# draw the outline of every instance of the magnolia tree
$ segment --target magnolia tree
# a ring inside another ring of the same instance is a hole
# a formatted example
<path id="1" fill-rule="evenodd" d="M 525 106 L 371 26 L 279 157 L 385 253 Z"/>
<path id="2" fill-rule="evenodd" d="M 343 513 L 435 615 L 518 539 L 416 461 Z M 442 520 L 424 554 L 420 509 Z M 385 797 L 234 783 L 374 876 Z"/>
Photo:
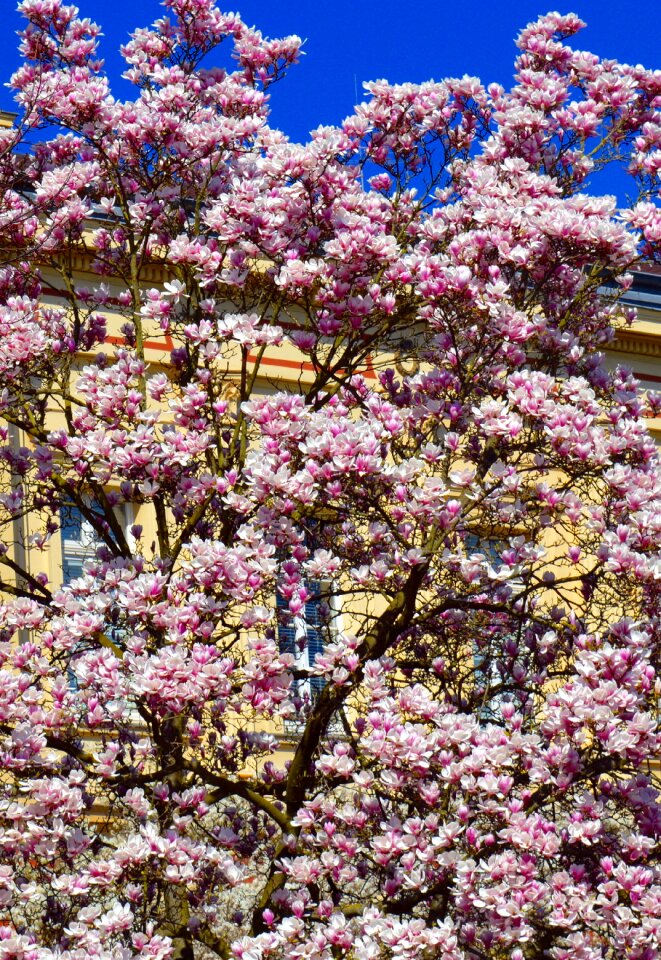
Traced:
<path id="1" fill-rule="evenodd" d="M 643 419 L 659 410 L 625 371 L 608 372 L 598 351 L 612 340 L 631 269 L 659 254 L 661 215 L 655 196 L 661 164 L 661 75 L 577 51 L 565 41 L 583 25 L 574 15 L 549 14 L 522 31 L 512 90 L 467 77 L 417 85 L 367 84 L 367 98 L 340 126 L 319 128 L 303 146 L 267 126 L 267 90 L 298 57 L 299 39 L 269 40 L 208 0 L 167 0 L 167 17 L 134 33 L 122 51 L 135 98 L 115 100 L 97 55 L 98 27 L 58 0 L 24 0 L 23 64 L 11 80 L 21 114 L 0 143 L 0 277 L 1 555 L 0 960 L 166 960 L 172 958 L 407 960 L 655 960 L 661 951 L 661 807 L 657 790 L 661 554 L 661 470 Z M 45 575 L 72 514 L 90 531 L 97 548 L 78 576 Z M 626 210 L 589 191 L 590 177 L 611 161 L 622 164 L 640 198 Z M 286 355 L 305 375 L 270 382 L 265 359 Z M 156 363 L 145 344 L 158 333 L 173 345 L 168 363 Z"/>

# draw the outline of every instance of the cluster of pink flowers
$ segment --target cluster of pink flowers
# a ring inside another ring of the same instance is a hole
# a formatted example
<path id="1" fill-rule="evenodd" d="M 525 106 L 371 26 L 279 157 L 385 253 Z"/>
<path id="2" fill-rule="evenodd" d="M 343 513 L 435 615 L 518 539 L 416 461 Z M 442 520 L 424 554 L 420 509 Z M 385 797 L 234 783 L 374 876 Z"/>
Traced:
<path id="1" fill-rule="evenodd" d="M 661 73 L 593 57 L 566 42 L 583 26 L 575 15 L 548 14 L 521 31 L 513 90 L 467 78 L 417 84 L 367 83 L 365 100 L 339 127 L 320 127 L 303 146 L 268 126 L 268 89 L 298 57 L 299 38 L 270 40 L 209 0 L 167 0 L 165 17 L 133 34 L 122 50 L 135 97 L 115 100 L 98 56 L 99 28 L 60 0 L 24 0 L 23 64 L 12 79 L 22 124 L 0 134 L 0 246 L 12 256 L 0 269 L 0 896 L 0 960 L 189 960 L 198 954 L 232 960 L 383 960 L 654 960 L 661 952 L 661 802 L 658 785 L 661 616 L 661 467 L 644 419 L 661 408 L 626 371 L 609 369 L 598 351 L 613 341 L 619 291 L 661 254 L 660 157 Z M 588 174 L 611 160 L 625 165 L 639 196 L 629 210 L 588 192 Z M 89 548 L 63 583 L 53 567 L 79 521 Z"/>

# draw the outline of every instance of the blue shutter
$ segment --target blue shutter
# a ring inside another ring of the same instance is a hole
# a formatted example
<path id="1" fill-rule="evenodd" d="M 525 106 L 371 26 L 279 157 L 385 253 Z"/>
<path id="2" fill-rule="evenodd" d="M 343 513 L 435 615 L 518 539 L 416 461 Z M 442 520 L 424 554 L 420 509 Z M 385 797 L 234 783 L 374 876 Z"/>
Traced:
<path id="1" fill-rule="evenodd" d="M 322 618 L 321 606 L 323 601 L 321 585 L 318 581 L 306 581 L 306 586 L 310 594 L 305 604 L 305 618 L 307 630 L 307 638 L 308 660 L 310 667 L 314 665 L 317 655 L 322 654 L 324 647 L 322 630 L 324 625 Z M 319 694 L 325 685 L 324 677 L 315 676 L 310 678 L 311 690 L 313 700 Z"/>
<path id="2" fill-rule="evenodd" d="M 284 611 L 284 616 L 278 617 L 278 640 L 279 648 L 281 653 L 289 653 L 295 656 L 297 655 L 295 629 L 292 616 L 288 613 L 288 602 L 282 595 L 279 590 L 276 590 L 276 605 L 278 611 Z"/>

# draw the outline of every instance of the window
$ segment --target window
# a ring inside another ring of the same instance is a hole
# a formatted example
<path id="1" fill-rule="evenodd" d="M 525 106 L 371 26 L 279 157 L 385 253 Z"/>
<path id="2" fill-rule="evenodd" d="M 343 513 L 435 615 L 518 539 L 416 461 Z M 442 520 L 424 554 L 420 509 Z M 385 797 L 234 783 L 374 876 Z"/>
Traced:
<path id="1" fill-rule="evenodd" d="M 327 592 L 320 581 L 305 580 L 304 584 L 309 595 L 299 616 L 293 616 L 288 613 L 288 602 L 278 590 L 276 594 L 276 604 L 279 612 L 278 621 L 278 640 L 281 653 L 291 653 L 295 660 L 295 668 L 306 670 L 314 665 L 315 659 L 324 650 L 324 631 L 328 629 L 327 604 Z M 314 676 L 303 679 L 298 677 L 294 682 L 294 696 L 300 698 L 302 702 L 313 702 L 325 685 L 325 680 L 321 677 Z"/>
<path id="2" fill-rule="evenodd" d="M 86 562 L 95 558 L 100 542 L 97 532 L 92 524 L 77 505 L 70 505 L 60 508 L 60 525 L 62 568 L 62 585 L 65 586 L 84 574 L 84 566 Z M 73 650 L 67 673 L 69 685 L 72 690 L 78 689 L 78 683 L 73 666 L 77 653 L 79 656 L 83 649 L 79 646 Z M 105 632 L 112 640 L 121 639 L 121 630 L 107 623 Z M 91 511 L 102 518 L 103 512 L 100 506 L 90 501 L 89 506 Z M 122 518 L 126 520 L 126 513 Z"/>
<path id="3" fill-rule="evenodd" d="M 496 660 L 491 652 L 486 652 L 474 642 L 473 651 L 474 679 L 475 687 L 485 692 L 477 711 L 478 719 L 484 722 L 497 719 L 500 714 L 500 709 L 505 699 L 501 693 L 495 696 L 489 696 L 490 691 L 502 683 Z"/>
<path id="4" fill-rule="evenodd" d="M 85 562 L 95 557 L 99 542 L 95 531 L 89 520 L 85 517 L 78 506 L 73 505 L 62 508 L 60 514 L 62 562 L 62 580 L 63 586 L 83 575 L 83 567 Z"/>
<path id="5" fill-rule="evenodd" d="M 83 575 L 85 562 L 94 559 L 98 548 L 102 543 L 92 523 L 83 513 L 79 506 L 72 504 L 60 508 L 60 523 L 62 566 L 62 580 L 63 586 Z M 134 546 L 130 531 L 129 512 L 127 506 L 115 509 L 115 514 L 124 529 L 128 546 Z M 87 505 L 92 513 L 102 519 L 105 513 L 100 505 L 90 500 Z"/>
<path id="6" fill-rule="evenodd" d="M 498 668 L 498 661 L 502 645 L 506 638 L 497 635 L 480 643 L 474 640 L 472 654 L 474 671 L 473 676 L 475 688 L 484 691 L 482 699 L 477 711 L 478 719 L 483 722 L 497 721 L 501 714 L 501 706 L 509 697 L 500 692 L 494 696 L 490 696 L 491 691 L 502 686 L 503 679 Z M 466 535 L 465 544 L 466 554 L 479 553 L 484 555 L 488 563 L 497 570 L 501 565 L 500 553 L 504 545 L 501 541 L 490 538 L 480 539 L 475 533 Z"/>

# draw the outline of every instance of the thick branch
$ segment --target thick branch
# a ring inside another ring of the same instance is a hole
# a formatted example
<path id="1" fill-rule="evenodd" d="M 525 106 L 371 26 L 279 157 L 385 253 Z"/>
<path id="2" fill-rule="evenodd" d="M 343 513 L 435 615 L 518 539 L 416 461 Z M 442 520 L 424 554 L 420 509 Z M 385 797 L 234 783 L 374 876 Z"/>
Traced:
<path id="1" fill-rule="evenodd" d="M 214 773 L 195 760 L 191 760 L 186 763 L 189 770 L 198 775 L 203 782 L 213 785 L 216 789 L 208 794 L 207 801 L 213 803 L 226 797 L 235 796 L 241 797 L 268 815 L 285 833 L 293 830 L 289 817 L 272 801 L 266 798 L 241 781 L 235 781 Z"/>

